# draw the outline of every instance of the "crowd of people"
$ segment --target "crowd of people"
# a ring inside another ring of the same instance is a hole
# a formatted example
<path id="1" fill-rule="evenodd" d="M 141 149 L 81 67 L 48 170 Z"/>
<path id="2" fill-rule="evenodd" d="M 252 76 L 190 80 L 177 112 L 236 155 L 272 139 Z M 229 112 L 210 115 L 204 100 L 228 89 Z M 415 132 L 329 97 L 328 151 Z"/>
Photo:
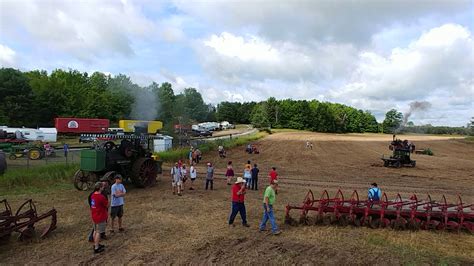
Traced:
<path id="1" fill-rule="evenodd" d="M 126 194 L 126 190 L 122 182 L 122 178 L 118 173 L 115 177 L 115 182 L 109 191 L 108 186 L 108 182 L 96 182 L 94 190 L 89 196 L 89 202 L 93 224 L 93 228 L 89 236 L 89 241 L 94 243 L 94 253 L 100 253 L 105 250 L 105 246 L 99 243 L 101 239 L 107 239 L 106 232 L 107 225 L 110 224 L 111 228 L 110 233 L 115 234 L 115 219 L 117 219 L 119 233 L 124 231 L 122 220 L 124 212 L 124 198 Z M 240 214 L 243 226 L 250 227 L 247 220 L 247 216 L 245 204 L 245 196 L 248 190 L 259 190 L 258 185 L 260 169 L 256 163 L 252 164 L 249 159 L 243 166 L 242 176 L 236 177 L 232 161 L 228 161 L 225 173 L 227 185 L 231 186 L 231 209 L 228 221 L 229 226 L 235 226 L 234 223 L 237 214 Z M 189 171 L 184 163 L 180 160 L 174 164 L 170 171 L 172 186 L 172 194 L 181 196 L 185 190 L 185 184 L 189 177 L 190 181 L 189 190 L 195 190 L 194 184 L 198 176 L 196 165 L 202 158 L 199 149 L 192 149 L 189 154 L 190 164 Z M 267 231 L 266 224 L 270 222 L 272 234 L 277 235 L 281 233 L 276 222 L 273 207 L 275 203 L 279 188 L 279 178 L 276 167 L 272 167 L 268 174 L 268 182 L 263 194 L 262 204 L 263 210 L 262 209 L 263 216 L 259 226 L 259 231 Z M 214 190 L 214 178 L 215 170 L 212 162 L 207 162 L 204 175 L 205 179 L 205 190 Z M 368 191 L 368 199 L 371 201 L 379 201 L 383 195 L 375 182 Z M 109 224 L 109 206 L 111 222 Z"/>

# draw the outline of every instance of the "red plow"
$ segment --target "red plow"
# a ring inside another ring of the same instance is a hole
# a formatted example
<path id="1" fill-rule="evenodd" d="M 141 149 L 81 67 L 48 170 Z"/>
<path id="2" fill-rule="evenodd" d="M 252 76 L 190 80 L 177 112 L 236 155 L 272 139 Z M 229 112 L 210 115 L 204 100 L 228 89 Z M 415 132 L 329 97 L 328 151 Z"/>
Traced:
<path id="1" fill-rule="evenodd" d="M 403 199 L 399 193 L 394 200 L 388 200 L 387 196 L 384 192 L 380 201 L 360 200 L 357 191 L 354 191 L 349 199 L 345 199 L 341 190 L 338 190 L 334 197 L 330 198 L 327 190 L 324 191 L 319 199 L 315 199 L 313 192 L 309 190 L 301 205 L 286 205 L 286 213 L 285 222 L 290 225 L 305 224 L 323 224 L 328 225 L 332 224 L 362 226 L 367 226 L 373 228 L 392 228 L 398 230 L 408 229 L 417 230 L 431 230 L 464 231 L 474 233 L 474 204 L 467 204 L 463 203 L 461 197 L 457 195 L 457 203 L 448 203 L 444 194 L 440 201 L 434 201 L 429 194 L 424 200 L 420 200 L 414 193 L 409 199 Z M 300 213 L 298 221 L 290 217 L 290 210 L 298 210 Z M 314 215 L 309 215 L 311 211 Z"/>
<path id="2" fill-rule="evenodd" d="M 6 199 L 0 201 L 0 205 L 3 205 L 3 210 L 0 209 L 0 243 L 8 240 L 13 232 L 19 232 L 19 240 L 25 240 L 32 239 L 35 235 L 39 235 L 35 232 L 40 231 L 39 237 L 44 238 L 52 231 L 56 229 L 56 225 L 57 221 L 56 212 L 54 208 L 45 213 L 38 215 L 38 213 L 35 205 L 31 199 L 24 202 L 19 208 L 16 213 L 13 213 L 11 207 Z"/>

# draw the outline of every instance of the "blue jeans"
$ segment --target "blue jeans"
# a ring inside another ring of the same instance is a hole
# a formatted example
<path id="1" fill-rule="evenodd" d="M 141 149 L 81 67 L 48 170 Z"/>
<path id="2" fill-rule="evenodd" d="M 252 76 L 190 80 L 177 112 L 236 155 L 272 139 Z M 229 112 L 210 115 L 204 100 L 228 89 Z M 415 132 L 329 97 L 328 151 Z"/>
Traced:
<path id="1" fill-rule="evenodd" d="M 264 212 L 262 220 L 259 227 L 260 230 L 264 230 L 267 222 L 269 219 L 272 227 L 272 231 L 273 233 L 279 230 L 275 220 L 273 212 L 273 208 L 270 204 L 268 208 L 266 208 L 266 204 L 263 204 Z"/>
<path id="2" fill-rule="evenodd" d="M 243 202 L 232 202 L 232 209 L 231 214 L 229 218 L 229 226 L 231 223 L 232 225 L 237 214 L 238 213 L 240 212 L 240 215 L 242 219 L 242 222 L 244 225 L 247 224 L 246 216 L 246 212 L 245 205 Z"/>
<path id="3" fill-rule="evenodd" d="M 251 178 L 244 178 L 246 182 L 246 187 L 249 188 L 251 187 Z"/>

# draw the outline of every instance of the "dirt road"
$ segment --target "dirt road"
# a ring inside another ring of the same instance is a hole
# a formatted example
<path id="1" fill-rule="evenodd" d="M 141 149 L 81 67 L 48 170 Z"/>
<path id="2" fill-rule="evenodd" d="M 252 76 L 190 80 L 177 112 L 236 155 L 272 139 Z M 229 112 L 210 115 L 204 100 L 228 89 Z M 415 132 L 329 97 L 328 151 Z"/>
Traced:
<path id="1" fill-rule="evenodd" d="M 219 159 L 216 153 L 205 156 L 204 162 L 211 161 L 215 163 L 218 174 L 214 191 L 204 191 L 201 173 L 196 185 L 199 189 L 192 191 L 187 190 L 182 197 L 172 195 L 169 175 L 164 175 L 155 187 L 148 189 L 135 189 L 129 186 L 125 208 L 125 232 L 112 235 L 104 242 L 108 249 L 104 254 L 92 255 L 92 246 L 85 240 L 91 227 L 86 197 L 88 193 L 76 191 L 72 188 L 40 194 L 7 196 L 16 209 L 23 199 L 33 197 L 37 202 L 37 206 L 44 210 L 53 206 L 58 210 L 58 229 L 47 239 L 28 244 L 11 239 L 8 245 L 0 245 L 0 259 L 1 263 L 84 264 L 142 263 L 205 264 L 339 264 L 419 264 L 425 263 L 474 264 L 474 235 L 424 231 L 415 232 L 394 230 L 327 226 L 290 227 L 283 224 L 284 206 L 289 202 L 301 202 L 309 187 L 317 194 L 327 188 L 332 194 L 340 187 L 348 194 L 354 189 L 360 189 L 363 195 L 370 183 L 376 181 L 390 197 L 399 192 L 405 195 L 415 192 L 423 194 L 431 193 L 435 199 L 445 193 L 449 200 L 454 200 L 456 194 L 461 193 L 466 202 L 474 202 L 474 144 L 459 139 L 425 136 L 408 137 L 420 148 L 430 147 L 436 156 L 413 155 L 417 162 L 417 168 L 394 169 L 382 167 L 381 154 L 388 154 L 388 146 L 391 136 L 379 135 L 339 135 L 298 132 L 285 132 L 271 135 L 257 143 L 262 151 L 260 155 L 246 155 L 241 147 L 228 151 L 228 159 Z M 242 227 L 238 216 L 235 227 L 229 227 L 226 222 L 230 209 L 230 192 L 222 176 L 227 160 L 232 160 L 237 174 L 242 172 L 246 159 L 258 164 L 261 170 L 259 191 L 248 191 L 246 203 L 250 228 Z M 274 209 L 283 232 L 279 237 L 257 232 L 257 228 L 261 215 L 262 190 L 267 183 L 265 176 L 272 165 L 276 166 L 281 178 L 281 189 Z M 313 150 L 305 149 L 305 140 L 313 141 Z M 197 168 L 203 173 L 204 163 Z"/>

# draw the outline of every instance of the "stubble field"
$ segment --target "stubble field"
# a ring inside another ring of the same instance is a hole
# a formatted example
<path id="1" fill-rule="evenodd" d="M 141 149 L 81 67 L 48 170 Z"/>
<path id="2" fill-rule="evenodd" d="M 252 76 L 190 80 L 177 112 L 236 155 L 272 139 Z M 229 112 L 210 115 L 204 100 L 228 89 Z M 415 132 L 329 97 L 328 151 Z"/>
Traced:
<path id="1" fill-rule="evenodd" d="M 390 135 L 351 134 L 343 135 L 302 132 L 281 132 L 257 141 L 261 151 L 260 155 L 247 155 L 241 147 L 228 151 L 227 159 L 219 159 L 217 154 L 207 154 L 203 160 L 215 163 L 217 173 L 214 191 L 205 191 L 202 174 L 196 184 L 197 190 L 192 191 L 186 190 L 182 197 L 172 195 L 168 166 L 156 186 L 148 189 L 136 189 L 128 185 L 124 220 L 126 232 L 109 234 L 110 239 L 105 241 L 106 252 L 98 255 L 92 254 L 92 247 L 86 240 L 91 224 L 86 198 L 89 193 L 76 191 L 71 184 L 70 188 L 31 195 L 6 195 L 14 210 L 24 199 L 34 198 L 40 211 L 54 206 L 58 211 L 58 228 L 46 240 L 22 243 L 13 238 L 6 244 L 0 246 L 0 263 L 83 264 L 144 263 L 163 264 L 276 264 L 412 264 L 437 263 L 474 264 L 474 236 L 464 233 L 422 231 L 418 232 L 331 226 L 305 226 L 291 227 L 284 224 L 284 206 L 288 203 L 300 203 L 309 188 L 317 195 L 326 188 L 333 195 L 339 187 L 349 196 L 355 188 L 364 196 L 370 183 L 377 182 L 383 191 L 393 198 L 398 192 L 407 197 L 415 192 L 423 197 L 429 192 L 436 200 L 444 194 L 453 202 L 457 193 L 461 194 L 464 201 L 473 203 L 474 196 L 474 144 L 461 139 L 433 136 L 403 136 L 415 142 L 418 148 L 431 148 L 436 156 L 414 155 L 417 164 L 416 168 L 384 168 L 380 159 L 383 153 L 389 154 L 388 145 L 391 139 Z M 228 227 L 227 220 L 230 209 L 230 189 L 224 180 L 225 164 L 232 159 L 237 176 L 243 171 L 244 163 L 248 160 L 258 164 L 261 171 L 259 191 L 248 191 L 246 198 L 246 204 L 250 228 L 241 227 L 238 215 L 235 227 Z M 263 189 L 268 183 L 266 176 L 272 165 L 278 168 L 281 184 L 275 207 L 276 216 L 283 233 L 278 236 L 258 232 L 258 225 L 262 212 L 261 204 Z M 304 148 L 306 140 L 312 141 L 314 146 L 312 150 Z M 204 162 L 197 167 L 200 173 L 204 173 Z"/>

